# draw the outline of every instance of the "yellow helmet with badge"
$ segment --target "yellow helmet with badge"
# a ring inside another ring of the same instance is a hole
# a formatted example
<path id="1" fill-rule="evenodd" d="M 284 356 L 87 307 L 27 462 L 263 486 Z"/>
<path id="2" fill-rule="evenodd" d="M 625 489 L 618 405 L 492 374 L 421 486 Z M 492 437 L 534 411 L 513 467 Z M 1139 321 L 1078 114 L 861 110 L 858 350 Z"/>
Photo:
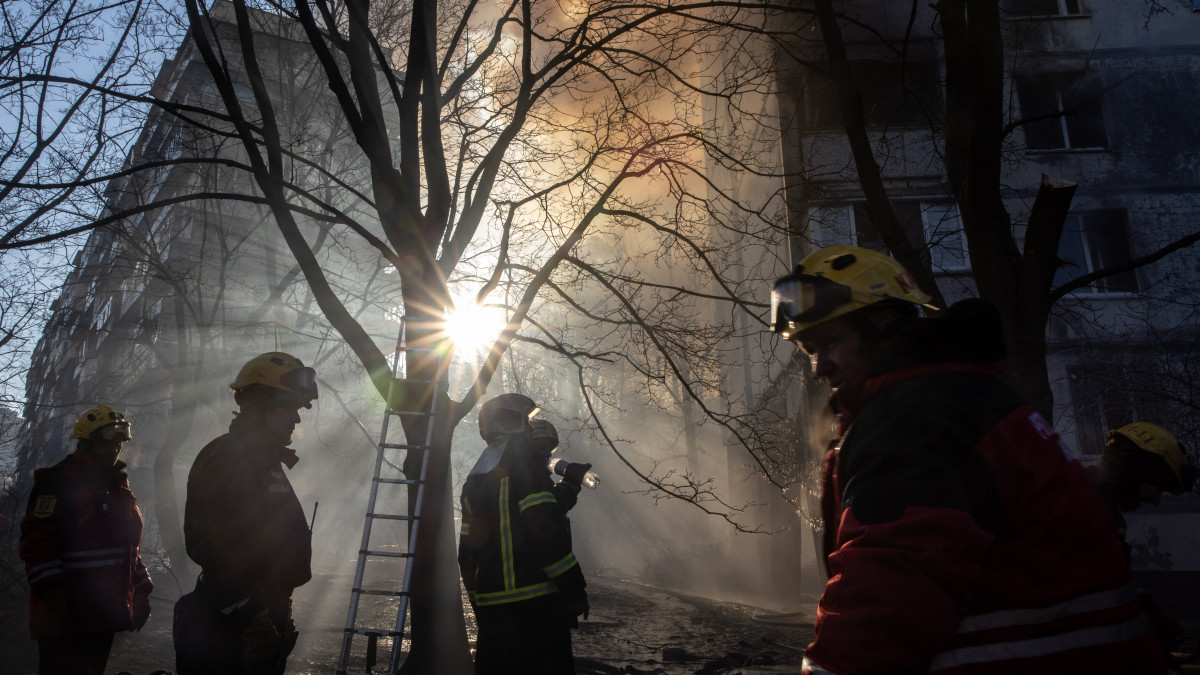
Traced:
<path id="1" fill-rule="evenodd" d="M 87 440 L 100 440 L 126 442 L 131 440 L 131 426 L 121 413 L 104 404 L 99 404 L 87 410 L 78 417 L 74 425 L 71 437 Z"/>
<path id="2" fill-rule="evenodd" d="M 252 386 L 262 386 L 287 392 L 307 399 L 304 407 L 311 407 L 311 401 L 318 398 L 315 370 L 305 366 L 298 358 L 282 352 L 268 352 L 250 359 L 240 370 L 230 388 L 235 393 Z"/>
<path id="3" fill-rule="evenodd" d="M 777 279 L 772 290 L 771 305 L 772 331 L 789 340 L 797 340 L 799 333 L 830 320 L 868 306 L 887 301 L 899 301 L 923 306 L 932 299 L 919 289 L 911 273 L 889 256 L 872 250 L 850 245 L 836 245 L 820 249 L 805 257 L 789 275 Z"/>
<path id="4" fill-rule="evenodd" d="M 1170 470 L 1171 475 L 1177 484 L 1159 486 L 1176 494 L 1181 494 L 1191 490 L 1196 476 L 1196 470 L 1186 454 L 1172 434 L 1160 426 L 1146 422 L 1135 422 L 1114 430 L 1110 430 L 1106 437 L 1106 445 L 1110 446 L 1120 438 L 1127 439 L 1139 448 L 1162 459 Z"/>

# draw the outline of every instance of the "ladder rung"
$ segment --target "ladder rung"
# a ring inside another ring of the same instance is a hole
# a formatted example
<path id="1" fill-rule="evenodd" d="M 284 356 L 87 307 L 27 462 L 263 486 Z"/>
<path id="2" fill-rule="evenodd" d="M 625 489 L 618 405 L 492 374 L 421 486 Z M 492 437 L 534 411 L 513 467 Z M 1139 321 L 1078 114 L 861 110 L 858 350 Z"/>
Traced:
<path id="1" fill-rule="evenodd" d="M 416 516 L 385 514 L 369 513 L 365 515 L 371 518 L 375 518 L 387 520 L 394 520 L 407 521 L 416 519 Z"/>
<path id="2" fill-rule="evenodd" d="M 373 633 L 380 635 L 382 637 L 403 637 L 404 633 L 390 630 L 376 630 L 361 628 L 346 628 L 344 632 L 362 635 Z"/>
<path id="3" fill-rule="evenodd" d="M 408 596 L 411 594 L 406 591 L 402 591 L 375 589 L 352 589 L 352 592 L 367 595 L 398 597 Z"/>
<path id="4" fill-rule="evenodd" d="M 364 555 L 393 558 L 409 558 L 413 556 L 413 554 L 408 552 L 392 552 L 384 551 L 360 550 L 360 555 Z"/>
<path id="5" fill-rule="evenodd" d="M 379 443 L 379 447 L 387 449 L 414 450 L 425 451 L 428 447 L 423 444 L 410 444 L 388 443 Z"/>
<path id="6" fill-rule="evenodd" d="M 388 414 L 398 416 L 428 416 L 429 413 L 422 411 L 408 411 L 392 409 L 388 409 Z"/>
<path id="7" fill-rule="evenodd" d="M 383 478 L 377 477 L 372 479 L 378 483 L 388 484 L 411 485 L 420 483 L 422 481 L 410 479 Z"/>

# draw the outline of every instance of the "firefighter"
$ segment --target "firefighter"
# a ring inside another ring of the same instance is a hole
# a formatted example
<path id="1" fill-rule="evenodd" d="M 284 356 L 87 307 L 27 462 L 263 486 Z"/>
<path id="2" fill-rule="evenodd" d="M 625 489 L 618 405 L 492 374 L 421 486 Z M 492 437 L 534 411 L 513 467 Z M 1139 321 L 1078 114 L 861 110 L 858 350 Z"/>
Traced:
<path id="1" fill-rule="evenodd" d="M 798 345 L 811 359 L 815 376 L 832 387 L 831 408 L 836 415 L 835 436 L 825 457 L 822 498 L 824 558 L 829 579 L 818 606 L 815 639 L 805 654 L 805 674 L 914 673 L 965 674 L 1163 673 L 1166 669 L 1103 504 L 1087 474 L 1047 421 L 998 379 L 1005 354 L 1000 319 L 994 307 L 977 299 L 959 302 L 935 318 L 919 318 L 919 307 L 930 301 L 903 267 L 886 255 L 853 246 L 833 246 L 811 253 L 791 274 L 776 281 L 772 296 L 772 330 Z"/>
<path id="2" fill-rule="evenodd" d="M 1145 422 L 1134 422 L 1107 433 L 1105 449 L 1099 462 L 1091 467 L 1090 471 L 1116 528 L 1127 559 L 1131 558 L 1131 547 L 1126 539 L 1126 520 L 1123 514 L 1146 504 L 1160 504 L 1164 490 L 1179 495 L 1192 491 L 1196 470 L 1188 455 L 1172 434 L 1160 426 Z M 1140 590 L 1167 662 L 1178 666 L 1172 653 L 1181 647 L 1185 634 L 1180 623 L 1163 611 L 1155 599 L 1146 590 Z"/>
<path id="3" fill-rule="evenodd" d="M 75 451 L 53 467 L 36 470 L 34 484 L 21 526 L 20 556 L 24 562 L 31 590 L 30 611 L 31 636 L 39 642 L 39 673 L 56 675 L 101 674 L 105 669 L 115 631 L 140 631 L 151 613 L 150 598 L 153 585 L 139 553 L 143 522 L 124 469 L 126 465 L 118 460 L 123 444 L 131 440 L 131 425 L 122 414 L 102 403 L 84 412 L 75 422 L 71 437 L 78 439 Z"/>
<path id="4" fill-rule="evenodd" d="M 291 612 L 291 593 L 311 578 L 311 533 L 304 512 L 283 470 L 294 467 L 299 458 L 288 445 L 299 419 L 299 408 L 309 408 L 317 395 L 315 372 L 290 354 L 270 351 L 247 361 L 230 387 L 239 408 L 227 432 L 202 448 L 189 473 L 184 528 L 187 554 L 203 569 L 194 592 L 182 597 L 176 607 L 174 634 L 177 668 L 181 675 L 208 674 L 281 675 L 298 636 Z"/>
<path id="5" fill-rule="evenodd" d="M 1107 433 L 1105 449 L 1099 462 L 1090 469 L 1116 527 L 1128 556 L 1130 549 L 1125 540 L 1126 523 L 1122 512 L 1132 511 L 1145 504 L 1160 504 L 1164 490 L 1179 495 L 1192 491 L 1196 471 L 1187 454 L 1167 430 L 1157 425 L 1145 422 L 1135 422 Z"/>
<path id="6" fill-rule="evenodd" d="M 585 579 L 572 551 L 570 527 L 551 480 L 545 453 L 531 446 L 529 418 L 539 410 L 531 398 L 508 392 L 490 400 L 480 409 L 480 433 L 488 445 L 467 477 L 461 496 L 462 522 L 459 551 L 459 567 L 475 613 L 478 630 L 474 672 L 479 675 L 527 674 L 532 675 L 569 675 L 575 672 L 569 630 L 578 625 L 577 617 L 589 613 Z"/>

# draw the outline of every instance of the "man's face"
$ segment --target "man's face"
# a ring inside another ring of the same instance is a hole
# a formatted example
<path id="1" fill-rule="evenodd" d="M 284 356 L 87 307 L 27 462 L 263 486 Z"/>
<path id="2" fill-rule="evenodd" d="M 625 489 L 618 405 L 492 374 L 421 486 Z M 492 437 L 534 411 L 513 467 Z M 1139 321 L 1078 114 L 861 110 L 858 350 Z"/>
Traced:
<path id="1" fill-rule="evenodd" d="M 274 401 L 265 408 L 261 418 L 265 429 L 269 434 L 283 440 L 284 444 L 290 443 L 295 428 L 301 421 L 299 410 L 300 406 L 290 401 Z"/>
<path id="2" fill-rule="evenodd" d="M 106 466 L 111 466 L 115 465 L 122 450 L 123 441 L 92 440 L 85 452 L 101 465 Z"/>
<path id="3" fill-rule="evenodd" d="M 811 358 L 814 375 L 836 391 L 857 372 L 866 366 L 866 360 L 863 355 L 861 335 L 850 322 L 838 317 L 805 331 L 803 337 L 799 342 L 800 348 Z"/>

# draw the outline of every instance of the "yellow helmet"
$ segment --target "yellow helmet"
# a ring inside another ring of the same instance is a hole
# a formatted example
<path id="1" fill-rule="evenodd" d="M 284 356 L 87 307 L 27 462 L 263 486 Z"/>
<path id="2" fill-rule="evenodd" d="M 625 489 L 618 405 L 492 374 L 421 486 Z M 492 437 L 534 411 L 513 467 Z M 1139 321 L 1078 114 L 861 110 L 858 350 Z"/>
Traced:
<path id="1" fill-rule="evenodd" d="M 99 404 L 86 411 L 78 417 L 74 425 L 71 437 L 88 440 L 127 441 L 131 440 L 131 426 L 121 413 L 104 404 Z"/>
<path id="2" fill-rule="evenodd" d="M 305 397 L 310 402 L 318 397 L 315 370 L 305 366 L 298 358 L 282 352 L 268 352 L 252 358 L 242 367 L 230 388 L 233 392 L 238 392 L 245 388 L 255 385 L 269 387 Z M 311 403 L 305 403 L 306 407 L 311 407 Z"/>
<path id="3" fill-rule="evenodd" d="M 799 333 L 815 326 L 853 311 L 887 300 L 897 300 L 919 305 L 927 304 L 931 298 L 919 289 L 913 276 L 895 260 L 886 255 L 872 250 L 850 245 L 836 245 L 820 249 L 805 257 L 790 274 L 776 280 L 772 293 L 771 311 L 772 331 L 789 340 L 796 340 Z"/>
<path id="4" fill-rule="evenodd" d="M 1142 450 L 1162 458 L 1171 471 L 1172 475 L 1179 481 L 1178 485 L 1163 486 L 1178 495 L 1190 490 L 1197 471 L 1191 464 L 1188 457 L 1171 433 L 1157 425 L 1145 422 L 1134 422 L 1115 430 L 1110 430 L 1106 437 L 1106 445 L 1111 445 L 1120 437 L 1126 438 Z"/>

